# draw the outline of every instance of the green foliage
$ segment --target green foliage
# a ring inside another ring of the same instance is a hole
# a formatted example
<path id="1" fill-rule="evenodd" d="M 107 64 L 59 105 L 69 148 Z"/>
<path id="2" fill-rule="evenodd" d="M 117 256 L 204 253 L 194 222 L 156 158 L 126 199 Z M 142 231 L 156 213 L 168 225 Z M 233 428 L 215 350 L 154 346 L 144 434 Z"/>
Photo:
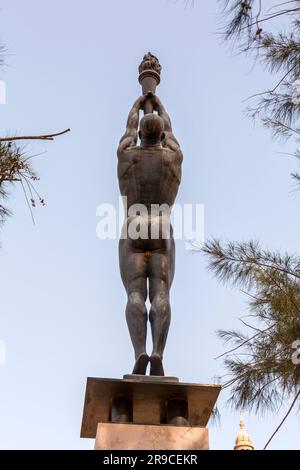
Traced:
<path id="1" fill-rule="evenodd" d="M 248 1 L 234 0 L 223 0 L 223 12 L 229 19 L 226 26 L 225 35 L 225 39 L 240 38 L 245 30 L 249 35 L 251 32 L 251 26 L 253 22 L 252 12 L 253 12 L 252 6 L 255 0 Z"/>
<path id="2" fill-rule="evenodd" d="M 256 60 L 260 61 L 266 69 L 270 71 L 271 75 L 277 77 L 277 81 L 268 89 L 254 96 L 256 101 L 255 105 L 248 108 L 249 115 L 261 118 L 265 126 L 270 129 L 275 137 L 289 138 L 294 137 L 298 145 L 300 137 L 300 16 L 300 0 L 294 0 L 281 3 L 274 1 L 267 4 L 261 0 L 244 1 L 240 0 L 220 0 L 223 6 L 225 26 L 223 33 L 226 40 L 233 40 L 236 47 L 246 53 L 253 53 Z M 288 25 L 288 31 L 280 31 L 280 23 L 283 18 Z M 299 180 L 299 173 L 293 173 L 293 177 Z"/>
<path id="3" fill-rule="evenodd" d="M 222 330 L 217 333 L 227 343 L 232 345 L 231 349 L 225 353 L 225 364 L 228 374 L 223 378 L 225 387 L 230 387 L 230 401 L 237 408 L 252 409 L 256 411 L 277 410 L 299 393 L 300 379 L 300 364 L 295 364 L 292 360 L 294 342 L 300 339 L 300 257 L 261 249 L 258 244 L 253 242 L 241 243 L 230 242 L 223 247 L 217 239 L 204 244 L 203 251 L 209 258 L 209 267 L 221 281 L 231 283 L 247 290 L 250 321 L 241 320 L 248 333 L 232 330 Z M 300 410 L 300 399 L 296 399 L 295 404 Z"/>
<path id="4" fill-rule="evenodd" d="M 33 183 L 39 179 L 32 167 L 30 161 L 32 157 L 27 155 L 24 150 L 14 143 L 10 142 L 6 143 L 0 143 L 0 223 L 1 225 L 10 213 L 9 209 L 4 205 L 8 195 L 8 189 L 18 182 L 22 187 L 28 204 L 30 208 L 35 206 L 36 200 L 36 196 L 43 205 L 44 203 L 43 199 L 39 196 L 34 187 Z"/>

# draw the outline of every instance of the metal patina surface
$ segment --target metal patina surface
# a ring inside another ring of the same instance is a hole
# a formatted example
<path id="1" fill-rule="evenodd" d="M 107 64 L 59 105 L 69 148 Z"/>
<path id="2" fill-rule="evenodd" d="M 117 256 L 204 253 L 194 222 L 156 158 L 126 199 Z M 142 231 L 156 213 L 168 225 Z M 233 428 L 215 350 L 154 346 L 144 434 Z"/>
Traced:
<path id="1" fill-rule="evenodd" d="M 126 311 L 126 318 L 135 355 L 133 374 L 145 375 L 150 362 L 150 375 L 164 376 L 163 357 L 171 318 L 170 293 L 175 267 L 175 245 L 170 221 L 171 209 L 175 201 L 181 179 L 181 168 L 183 156 L 178 142 L 173 134 L 171 120 L 159 98 L 155 95 L 156 87 L 159 83 L 161 67 L 156 57 L 149 53 L 144 56 L 139 69 L 139 80 L 142 85 L 143 95 L 136 100 L 128 116 L 126 131 L 120 141 L 118 149 L 118 176 L 121 195 L 126 198 L 127 208 L 121 238 L 119 244 L 119 256 L 121 277 L 128 296 Z M 150 358 L 146 351 L 146 342 L 148 319 L 150 323 L 153 345 L 153 349 Z M 139 227 L 140 234 L 132 233 L 132 227 Z M 146 306 L 147 297 L 150 301 L 151 307 L 148 313 Z M 144 115 L 140 120 L 140 111 L 144 111 Z"/>

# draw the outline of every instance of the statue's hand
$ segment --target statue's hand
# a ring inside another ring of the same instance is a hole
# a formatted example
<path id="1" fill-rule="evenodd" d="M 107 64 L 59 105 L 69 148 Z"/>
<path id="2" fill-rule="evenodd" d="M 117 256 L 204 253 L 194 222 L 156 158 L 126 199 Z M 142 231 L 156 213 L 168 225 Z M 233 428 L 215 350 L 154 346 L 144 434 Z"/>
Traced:
<path id="1" fill-rule="evenodd" d="M 157 96 L 152 94 L 152 101 L 154 109 L 157 111 L 161 108 L 162 105 L 161 102 Z"/>
<path id="2" fill-rule="evenodd" d="M 140 97 L 140 98 L 142 105 L 145 104 L 146 100 L 150 98 L 153 102 L 154 95 L 152 91 L 148 91 L 148 92 Z"/>
<path id="3" fill-rule="evenodd" d="M 147 97 L 146 95 L 143 95 L 139 97 L 136 101 L 134 105 L 135 108 L 138 109 L 142 109 L 146 101 Z"/>

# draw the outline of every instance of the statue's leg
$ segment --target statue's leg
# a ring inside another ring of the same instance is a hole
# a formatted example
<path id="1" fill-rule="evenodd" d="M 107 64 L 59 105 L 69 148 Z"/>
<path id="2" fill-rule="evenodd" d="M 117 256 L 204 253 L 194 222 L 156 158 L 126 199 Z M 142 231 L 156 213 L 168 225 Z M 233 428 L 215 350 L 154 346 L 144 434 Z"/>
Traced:
<path id="1" fill-rule="evenodd" d="M 149 294 L 151 305 L 150 313 L 149 317 L 151 325 L 153 344 L 153 349 L 150 360 L 151 366 L 150 375 L 164 376 L 164 371 L 162 361 L 170 323 L 171 315 L 171 311 L 169 297 L 169 292 L 174 276 L 175 254 L 174 239 L 169 240 L 164 240 L 165 248 L 161 250 L 155 251 L 151 254 L 149 261 Z"/>
<path id="2" fill-rule="evenodd" d="M 137 252 L 132 248 L 131 240 L 127 239 L 125 240 L 121 239 L 119 247 L 120 270 L 123 283 L 127 292 L 128 298 L 126 309 L 126 318 L 132 343 L 134 348 L 136 362 L 133 370 L 133 374 L 140 374 L 145 375 L 149 359 L 146 350 L 147 322 L 147 311 L 145 303 L 147 296 L 147 259 L 143 252 Z"/>

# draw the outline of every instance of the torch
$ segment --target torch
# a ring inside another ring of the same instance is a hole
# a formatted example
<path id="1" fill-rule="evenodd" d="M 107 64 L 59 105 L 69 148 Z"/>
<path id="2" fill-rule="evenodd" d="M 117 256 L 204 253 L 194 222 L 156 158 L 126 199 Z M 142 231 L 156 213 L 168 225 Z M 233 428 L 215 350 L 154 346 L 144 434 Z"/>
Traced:
<path id="1" fill-rule="evenodd" d="M 155 93 L 157 85 L 160 83 L 160 78 L 161 66 L 156 56 L 155 56 L 149 52 L 144 56 L 142 61 L 139 67 L 139 82 L 142 87 L 142 92 L 144 96 L 149 92 Z M 153 106 L 151 98 L 148 98 L 145 103 L 144 108 L 144 114 L 153 113 Z"/>

